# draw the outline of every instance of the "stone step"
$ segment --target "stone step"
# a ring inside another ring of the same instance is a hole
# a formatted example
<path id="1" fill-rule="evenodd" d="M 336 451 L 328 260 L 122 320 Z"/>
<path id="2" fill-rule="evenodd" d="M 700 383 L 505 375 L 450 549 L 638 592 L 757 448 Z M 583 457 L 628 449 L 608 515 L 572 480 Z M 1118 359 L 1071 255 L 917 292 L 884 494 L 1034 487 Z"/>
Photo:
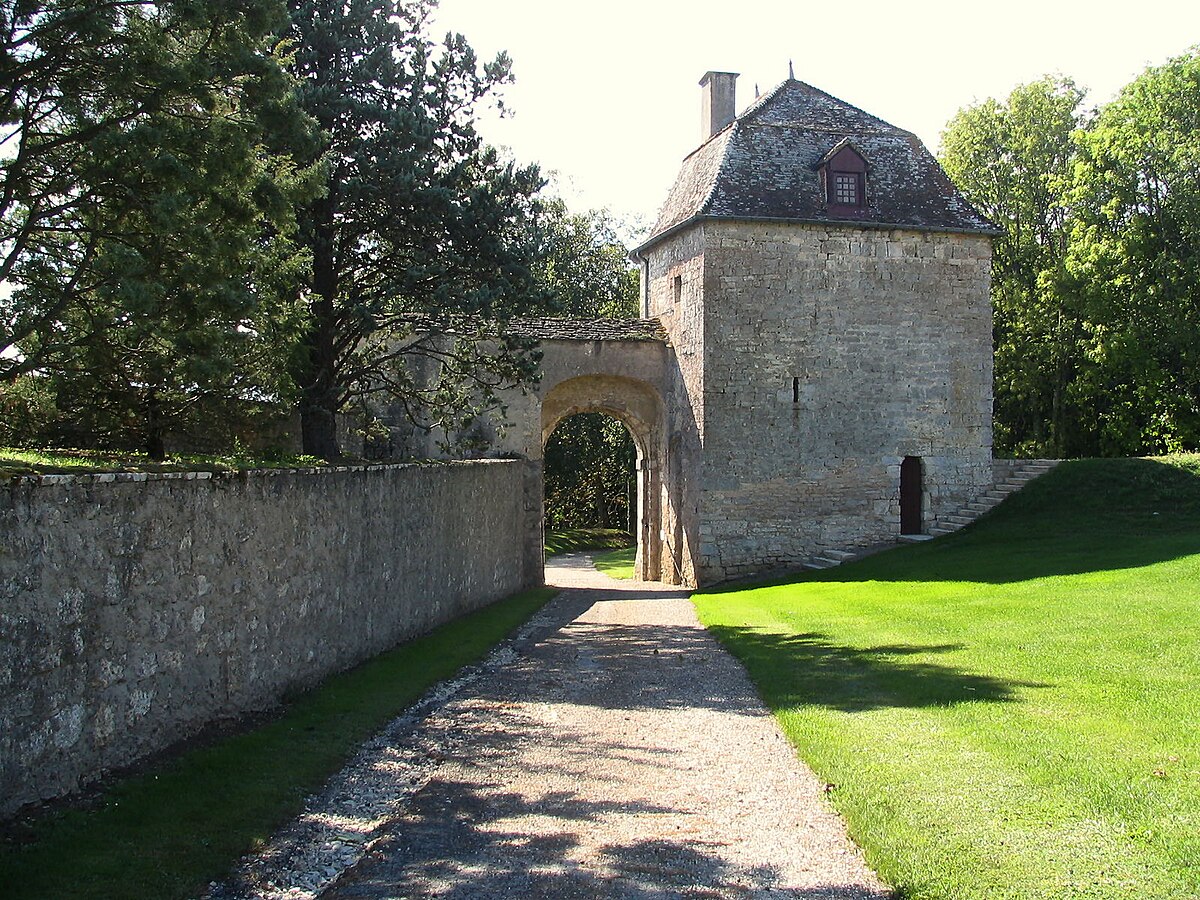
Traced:
<path id="1" fill-rule="evenodd" d="M 936 536 L 932 534 L 911 534 L 907 535 L 900 535 L 898 539 L 901 543 L 917 543 L 931 540 Z"/>
<path id="2" fill-rule="evenodd" d="M 1053 466 L 1042 467 L 1040 466 L 1028 466 L 1017 470 L 1011 474 L 1010 478 L 1019 479 L 1028 482 L 1028 481 L 1041 476 L 1052 470 Z"/>
<path id="3" fill-rule="evenodd" d="M 975 521 L 983 514 L 993 509 L 1014 493 L 1022 489 L 1032 480 L 1048 472 L 1059 464 L 1060 460 L 1037 459 L 1016 461 L 998 461 L 993 471 L 998 477 L 993 487 L 951 514 L 938 517 L 926 536 L 901 536 L 900 540 L 905 541 L 912 537 L 931 538 L 950 534 Z"/>
<path id="4" fill-rule="evenodd" d="M 810 569 L 819 570 L 831 568 L 839 565 L 839 562 L 825 557 L 812 557 L 804 563 L 804 567 Z"/>
<path id="5" fill-rule="evenodd" d="M 823 557 L 843 562 L 852 558 L 856 555 L 852 552 L 834 549 L 822 549 L 819 554 Z"/>

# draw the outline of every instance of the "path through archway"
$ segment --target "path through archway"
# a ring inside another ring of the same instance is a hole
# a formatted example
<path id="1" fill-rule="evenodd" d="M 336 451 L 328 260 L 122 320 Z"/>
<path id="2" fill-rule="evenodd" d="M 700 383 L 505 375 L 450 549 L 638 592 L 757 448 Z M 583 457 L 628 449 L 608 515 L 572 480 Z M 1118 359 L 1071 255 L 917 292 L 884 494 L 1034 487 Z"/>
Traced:
<path id="1" fill-rule="evenodd" d="M 595 529 L 626 532 L 632 542 L 636 529 L 637 498 L 636 493 L 636 445 L 626 426 L 614 417 L 599 413 L 580 413 L 561 420 L 547 439 L 543 454 L 544 502 L 546 531 L 562 531 L 572 529 Z"/>
<path id="2" fill-rule="evenodd" d="M 634 535 L 637 545 L 635 576 L 643 580 L 664 580 L 661 570 L 661 481 L 663 446 L 662 438 L 663 406 L 657 390 L 645 382 L 621 376 L 587 375 L 567 379 L 551 387 L 543 397 L 541 415 L 543 453 L 547 441 L 561 422 L 582 413 L 601 413 L 616 419 L 627 429 L 635 449 L 636 493 L 636 520 Z"/>

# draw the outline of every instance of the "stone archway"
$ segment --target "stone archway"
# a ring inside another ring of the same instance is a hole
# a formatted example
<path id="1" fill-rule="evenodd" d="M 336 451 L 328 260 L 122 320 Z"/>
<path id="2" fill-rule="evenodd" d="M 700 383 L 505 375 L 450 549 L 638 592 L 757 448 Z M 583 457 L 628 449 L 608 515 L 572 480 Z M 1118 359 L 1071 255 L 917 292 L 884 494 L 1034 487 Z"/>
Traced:
<path id="1" fill-rule="evenodd" d="M 641 580 L 663 580 L 661 541 L 662 474 L 665 449 L 662 436 L 664 417 L 662 400 L 657 389 L 645 381 L 625 376 L 601 374 L 591 374 L 567 378 L 544 391 L 541 404 L 541 448 L 561 421 L 575 414 L 593 412 L 609 415 L 623 423 L 632 437 L 637 451 L 637 510 L 635 574 Z"/>

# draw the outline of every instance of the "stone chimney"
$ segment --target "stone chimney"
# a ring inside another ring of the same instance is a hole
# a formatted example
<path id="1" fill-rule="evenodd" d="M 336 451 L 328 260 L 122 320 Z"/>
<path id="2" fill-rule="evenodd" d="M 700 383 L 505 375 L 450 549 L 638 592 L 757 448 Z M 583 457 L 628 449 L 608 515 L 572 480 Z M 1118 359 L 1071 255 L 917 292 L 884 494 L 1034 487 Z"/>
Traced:
<path id="1" fill-rule="evenodd" d="M 702 143 L 706 142 L 732 122 L 735 117 L 735 84 L 738 73 L 708 71 L 699 82 L 702 89 Z"/>

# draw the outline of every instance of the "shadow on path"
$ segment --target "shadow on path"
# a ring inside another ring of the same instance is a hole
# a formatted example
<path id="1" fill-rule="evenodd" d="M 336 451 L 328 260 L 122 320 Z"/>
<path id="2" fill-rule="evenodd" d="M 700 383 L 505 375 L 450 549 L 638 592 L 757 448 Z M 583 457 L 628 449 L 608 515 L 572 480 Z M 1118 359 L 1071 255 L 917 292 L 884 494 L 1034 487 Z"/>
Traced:
<path id="1" fill-rule="evenodd" d="M 453 702 L 426 727 L 436 733 L 446 761 L 388 824 L 371 851 L 321 895 L 327 898 L 532 898 L 716 898 L 789 897 L 805 900 L 882 900 L 890 896 L 865 869 L 836 818 L 822 805 L 820 784 L 800 766 L 738 666 L 696 622 L 685 591 L 610 579 L 591 570 L 585 558 L 557 559 L 547 579 L 566 588 L 540 615 L 540 622 L 509 664 Z"/>

